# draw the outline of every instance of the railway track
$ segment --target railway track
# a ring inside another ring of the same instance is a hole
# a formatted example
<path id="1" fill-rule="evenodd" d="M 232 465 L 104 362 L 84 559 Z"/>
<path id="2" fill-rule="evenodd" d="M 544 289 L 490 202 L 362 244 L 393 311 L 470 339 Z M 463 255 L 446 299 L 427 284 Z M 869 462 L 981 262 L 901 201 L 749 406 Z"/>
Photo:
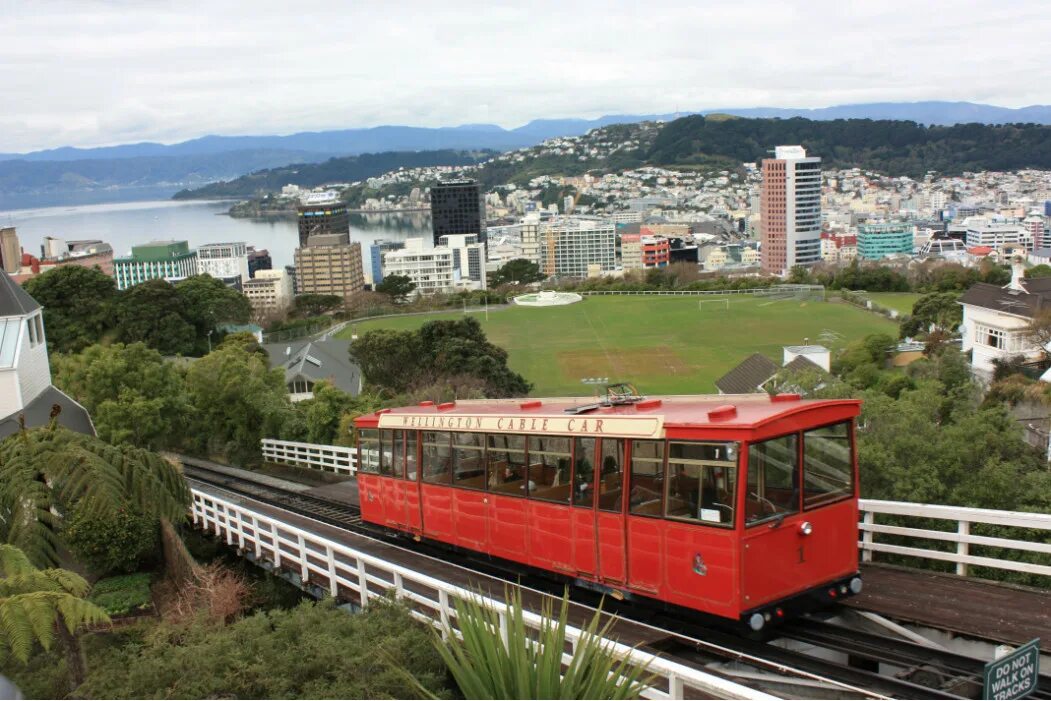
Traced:
<path id="1" fill-rule="evenodd" d="M 845 693 L 844 698 L 899 698 L 976 699 L 982 696 L 981 676 L 985 661 L 890 637 L 859 631 L 812 618 L 782 626 L 776 631 L 781 638 L 804 644 L 811 649 L 810 653 L 748 638 L 721 629 L 684 620 L 663 611 L 644 609 L 645 621 L 635 604 L 605 600 L 603 609 L 636 623 L 669 633 L 650 647 L 656 653 L 711 670 L 712 664 L 743 664 L 778 674 L 793 673 L 810 683 L 827 684 Z M 392 542 L 389 533 L 363 522 L 358 507 L 247 480 L 212 469 L 191 458 L 182 458 L 184 474 L 189 480 L 219 488 L 339 528 Z M 448 551 L 416 543 L 413 549 L 486 575 L 521 583 L 523 578 L 473 558 L 451 558 Z M 561 597 L 561 584 L 528 576 L 528 586 Z M 585 589 L 574 601 L 597 607 L 602 597 Z M 1033 698 L 1051 698 L 1051 678 L 1043 677 Z M 817 650 L 848 654 L 852 665 L 831 660 Z M 735 673 L 721 668 L 717 673 L 732 679 Z M 896 671 L 889 673 L 880 671 L 883 664 Z"/>

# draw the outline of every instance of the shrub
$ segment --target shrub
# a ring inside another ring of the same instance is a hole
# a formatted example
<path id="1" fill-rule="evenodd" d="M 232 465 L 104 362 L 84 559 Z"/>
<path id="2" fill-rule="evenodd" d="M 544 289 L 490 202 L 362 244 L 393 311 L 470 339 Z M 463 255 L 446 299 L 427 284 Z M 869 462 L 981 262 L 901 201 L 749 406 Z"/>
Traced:
<path id="1" fill-rule="evenodd" d="M 118 576 L 101 579 L 94 585 L 89 600 L 103 609 L 111 616 L 117 616 L 141 613 L 147 611 L 152 604 L 150 585 L 151 579 L 149 573 L 138 573 L 134 574 Z"/>
<path id="2" fill-rule="evenodd" d="M 156 516 L 139 514 L 128 506 L 123 507 L 112 514 L 100 514 L 82 506 L 76 509 L 64 528 L 66 542 L 77 559 L 89 567 L 93 573 L 103 576 L 116 573 L 124 574 L 138 571 L 153 563 L 160 550 L 158 521 Z"/>

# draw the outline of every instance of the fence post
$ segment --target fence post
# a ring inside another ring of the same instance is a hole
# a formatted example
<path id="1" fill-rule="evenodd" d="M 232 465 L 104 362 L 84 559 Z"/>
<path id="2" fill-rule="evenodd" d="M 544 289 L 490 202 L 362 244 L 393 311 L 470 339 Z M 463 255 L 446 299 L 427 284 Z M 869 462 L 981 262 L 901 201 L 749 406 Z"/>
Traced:
<path id="1" fill-rule="evenodd" d="M 338 594 L 338 585 L 336 573 L 335 556 L 331 546 L 326 546 L 326 562 L 328 569 L 330 593 L 335 598 Z"/>
<path id="2" fill-rule="evenodd" d="M 970 532 L 970 522 L 960 520 L 958 523 L 957 533 L 962 536 L 969 536 Z M 957 542 L 957 555 L 961 557 L 967 557 L 969 554 L 969 543 L 965 542 Z M 960 561 L 956 565 L 956 574 L 960 576 L 968 576 L 968 563 Z"/>
<path id="3" fill-rule="evenodd" d="M 443 589 L 438 591 L 439 607 L 439 615 L 442 626 L 442 639 L 447 641 L 450 628 L 449 617 L 449 603 L 447 591 Z"/>
<path id="4" fill-rule="evenodd" d="M 297 536 L 301 569 L 301 578 L 303 583 L 306 583 L 309 577 L 309 573 L 307 555 L 307 550 L 305 540 L 303 535 L 300 532 Z"/>
<path id="5" fill-rule="evenodd" d="M 258 519 L 255 515 L 251 516 L 252 521 L 253 539 L 256 561 L 260 560 L 262 556 L 262 549 Z"/>
<path id="6" fill-rule="evenodd" d="M 276 568 L 281 568 L 281 551 L 280 544 L 276 522 L 271 521 L 270 526 L 270 530 L 274 555 L 274 563 Z"/>
<path id="7" fill-rule="evenodd" d="M 862 538 L 863 543 L 862 558 L 862 562 L 872 562 L 873 554 L 871 547 L 873 543 L 874 533 L 870 530 L 864 530 Z M 863 519 L 863 523 L 867 526 L 874 525 L 875 519 L 875 513 L 872 511 L 865 511 Z"/>
<path id="8" fill-rule="evenodd" d="M 361 558 L 356 558 L 356 565 L 359 583 L 359 595 L 360 605 L 363 609 L 367 605 L 369 596 L 367 586 L 367 580 L 364 563 Z"/>

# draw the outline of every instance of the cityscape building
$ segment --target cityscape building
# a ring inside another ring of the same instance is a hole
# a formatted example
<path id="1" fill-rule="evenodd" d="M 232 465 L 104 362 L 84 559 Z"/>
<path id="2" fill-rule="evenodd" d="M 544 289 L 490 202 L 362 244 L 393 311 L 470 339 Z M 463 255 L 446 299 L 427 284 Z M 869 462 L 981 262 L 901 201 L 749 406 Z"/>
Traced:
<path id="1" fill-rule="evenodd" d="M 479 243 L 485 243 L 487 239 L 485 205 L 482 191 L 478 183 L 470 179 L 458 179 L 438 183 L 430 188 L 430 203 L 432 222 L 433 243 L 437 246 L 441 237 L 446 235 L 477 234 Z"/>
<path id="2" fill-rule="evenodd" d="M 248 272 L 250 278 L 255 277 L 256 272 L 260 270 L 268 270 L 273 268 L 272 259 L 268 250 L 264 249 L 257 250 L 254 246 L 247 246 Z"/>
<path id="3" fill-rule="evenodd" d="M 621 235 L 621 263 L 625 272 L 650 268 L 663 268 L 669 264 L 671 255 L 671 245 L 670 240 L 662 236 L 651 236 L 637 233 Z"/>
<path id="4" fill-rule="evenodd" d="M 113 259 L 113 270 L 118 289 L 123 290 L 145 281 L 155 279 L 164 279 L 170 282 L 176 282 L 197 274 L 197 260 L 196 251 L 190 249 L 187 241 L 153 241 L 148 243 L 132 247 L 131 256 Z"/>
<path id="5" fill-rule="evenodd" d="M 764 273 L 785 274 L 796 265 L 811 265 L 821 260 L 821 158 L 807 156 L 803 146 L 777 146 L 773 157 L 762 161 L 762 185 L 760 193 L 761 225 L 761 265 Z"/>
<path id="6" fill-rule="evenodd" d="M 296 290 L 298 294 L 315 294 L 336 295 L 347 299 L 364 290 L 364 283 L 361 248 L 359 243 L 349 241 L 349 233 L 341 234 L 313 234 L 308 238 L 306 246 L 296 249 L 294 257 L 295 262 Z"/>
<path id="7" fill-rule="evenodd" d="M 275 270 L 258 270 L 254 278 L 247 279 L 242 282 L 242 292 L 250 302 L 254 312 L 262 316 L 278 314 L 288 309 L 292 304 L 294 297 L 294 290 L 292 278 L 285 269 Z"/>
<path id="8" fill-rule="evenodd" d="M 973 216 L 968 218 L 964 223 L 966 227 L 964 240 L 967 247 L 989 246 L 995 249 L 1011 244 L 1019 244 L 1031 251 L 1034 247 L 1034 238 L 1029 230 L 1020 223 L 995 221 L 985 217 Z"/>
<path id="9" fill-rule="evenodd" d="M 463 289 L 483 289 L 486 281 L 485 268 L 484 244 L 455 240 L 456 236 L 447 238 L 453 239 L 453 247 L 442 245 L 427 249 L 423 238 L 409 238 L 400 250 L 387 251 L 383 257 L 384 276 L 399 275 L 407 277 L 416 285 L 415 294 L 426 295 Z M 477 277 L 472 279 L 472 269 Z"/>
<path id="10" fill-rule="evenodd" d="M 369 266 L 365 273 L 366 283 L 370 284 L 375 290 L 375 286 L 382 282 L 384 276 L 383 259 L 384 254 L 389 251 L 399 250 L 404 247 L 404 241 L 384 240 L 375 240 L 370 247 Z"/>
<path id="11" fill-rule="evenodd" d="M 458 235 L 444 235 L 439 240 L 439 246 L 451 249 L 453 253 L 453 264 L 459 271 L 459 278 L 461 282 L 470 281 L 477 283 L 478 289 L 485 289 L 487 285 L 486 266 L 486 244 L 479 242 L 476 234 L 460 234 Z"/>
<path id="12" fill-rule="evenodd" d="M 615 226 L 612 222 L 575 218 L 550 221 L 543 229 L 542 272 L 548 276 L 556 275 L 580 278 L 598 275 L 616 270 L 616 239 Z"/>
<path id="13" fill-rule="evenodd" d="M 244 281 L 250 278 L 249 272 L 247 246 L 242 241 L 232 243 L 214 243 L 201 245 L 197 247 L 198 274 L 207 274 L 215 278 L 239 287 Z"/>
<path id="14" fill-rule="evenodd" d="M 21 248 L 16 229 L 13 227 L 0 228 L 0 270 L 13 274 L 18 272 L 21 266 Z"/>
<path id="15" fill-rule="evenodd" d="M 316 234 L 345 234 L 349 236 L 349 216 L 346 206 L 335 197 L 335 193 L 326 192 L 309 194 L 297 209 L 297 221 L 300 247 L 306 246 L 309 237 Z"/>
<path id="16" fill-rule="evenodd" d="M 914 247 L 914 226 L 907 222 L 891 222 L 889 223 L 876 223 L 859 225 L 856 238 L 857 256 L 865 260 L 879 260 L 889 255 L 900 254 L 912 255 Z"/>

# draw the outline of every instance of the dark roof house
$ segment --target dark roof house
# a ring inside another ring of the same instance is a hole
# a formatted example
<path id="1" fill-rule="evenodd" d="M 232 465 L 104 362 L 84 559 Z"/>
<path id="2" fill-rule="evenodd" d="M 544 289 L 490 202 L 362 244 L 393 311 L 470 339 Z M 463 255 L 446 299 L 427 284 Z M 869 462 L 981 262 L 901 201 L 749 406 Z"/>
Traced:
<path id="1" fill-rule="evenodd" d="M 362 383 L 360 369 L 349 358 L 350 341 L 343 339 L 326 339 L 267 344 L 263 346 L 269 356 L 271 368 L 281 367 L 285 373 L 285 382 L 294 401 L 311 398 L 313 385 L 319 381 L 325 381 L 355 397 L 360 393 Z"/>
<path id="2" fill-rule="evenodd" d="M 764 392 L 766 384 L 783 370 L 795 372 L 812 371 L 829 374 L 825 368 L 804 355 L 791 352 L 809 348 L 825 350 L 819 346 L 786 347 L 786 357 L 792 357 L 781 366 L 761 353 L 754 353 L 714 382 L 720 394 L 746 394 Z"/>

